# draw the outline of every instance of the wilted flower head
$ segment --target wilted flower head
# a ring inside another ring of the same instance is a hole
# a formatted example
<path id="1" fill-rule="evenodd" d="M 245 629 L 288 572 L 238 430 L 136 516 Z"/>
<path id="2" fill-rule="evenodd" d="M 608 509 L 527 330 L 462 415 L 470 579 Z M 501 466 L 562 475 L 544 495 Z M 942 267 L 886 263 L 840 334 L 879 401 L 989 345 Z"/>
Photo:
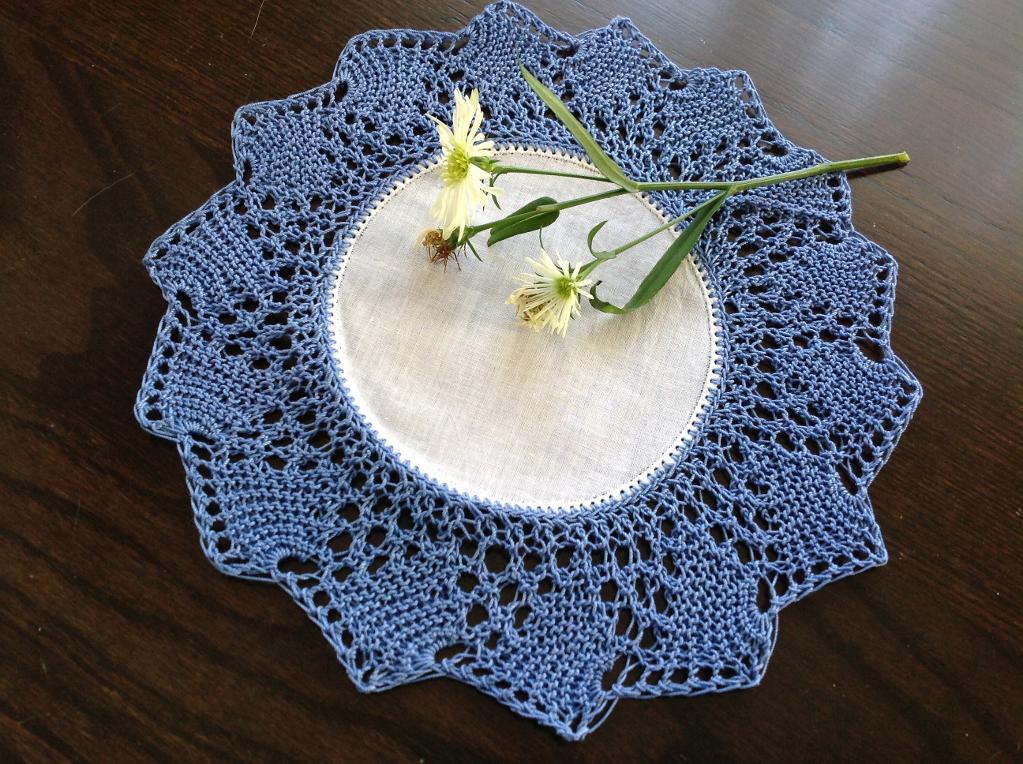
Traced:
<path id="1" fill-rule="evenodd" d="M 569 264 L 559 256 L 556 264 L 545 250 L 541 248 L 539 261 L 527 257 L 527 262 L 535 269 L 535 273 L 522 273 L 517 278 L 524 284 L 510 295 L 507 302 L 515 306 L 517 317 L 536 331 L 546 328 L 551 332 L 565 337 L 569 321 L 580 314 L 580 298 L 591 299 L 591 294 L 585 289 L 592 283 L 591 279 L 581 277 L 581 264 Z"/>
<path id="2" fill-rule="evenodd" d="M 445 272 L 449 260 L 453 260 L 460 270 L 459 250 L 452 242 L 444 237 L 441 229 L 427 229 L 419 234 L 417 241 L 426 251 L 428 258 L 431 263 L 443 262 Z"/>

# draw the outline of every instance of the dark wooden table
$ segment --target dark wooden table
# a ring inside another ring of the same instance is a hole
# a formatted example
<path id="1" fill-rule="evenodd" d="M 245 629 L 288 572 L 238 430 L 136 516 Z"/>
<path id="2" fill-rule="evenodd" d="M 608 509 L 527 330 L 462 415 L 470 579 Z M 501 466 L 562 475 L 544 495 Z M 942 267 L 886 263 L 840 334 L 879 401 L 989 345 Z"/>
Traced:
<path id="1" fill-rule="evenodd" d="M 832 586 L 785 611 L 778 646 L 761 688 L 724 695 L 621 703 L 606 725 L 581 744 L 569 744 L 467 687 L 443 679 L 365 697 L 354 690 L 314 625 L 275 587 L 225 578 L 208 565 L 199 548 L 174 446 L 143 433 L 132 418 L 132 402 L 165 304 L 139 262 L 150 241 L 232 178 L 229 125 L 236 106 L 306 89 L 328 79 L 336 55 L 350 35 L 374 27 L 458 28 L 482 6 L 461 0 L 296 2 L 241 0 L 226 2 L 8 1 L 0 4 L 0 361 L 0 587 L 0 760 L 55 760 L 590 760 L 1020 760 L 1023 737 L 1023 501 L 1020 497 L 1023 264 L 1023 8 L 1017 0 L 960 3 L 937 0 L 537 1 L 532 6 L 551 24 L 574 33 L 627 14 L 679 65 L 747 68 L 786 137 L 836 158 L 908 149 L 914 160 L 907 169 L 854 182 L 856 224 L 902 264 L 893 345 L 925 385 L 925 402 L 871 493 L 892 559 L 889 566 Z"/>

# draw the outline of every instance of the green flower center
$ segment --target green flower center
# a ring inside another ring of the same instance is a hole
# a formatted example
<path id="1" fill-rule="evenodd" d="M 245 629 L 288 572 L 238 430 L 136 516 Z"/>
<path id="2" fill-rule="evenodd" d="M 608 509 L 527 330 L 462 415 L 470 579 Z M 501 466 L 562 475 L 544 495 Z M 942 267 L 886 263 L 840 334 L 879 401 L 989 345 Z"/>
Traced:
<path id="1" fill-rule="evenodd" d="M 567 276 L 558 277 L 554 282 L 554 288 L 557 295 L 563 300 L 569 300 L 575 296 L 577 292 L 577 285 L 575 280 Z"/>
<path id="2" fill-rule="evenodd" d="M 445 183 L 450 184 L 456 183 L 461 181 L 468 175 L 470 164 L 470 159 L 468 154 L 464 148 L 460 146 L 455 146 L 447 157 L 443 173 L 443 179 Z"/>

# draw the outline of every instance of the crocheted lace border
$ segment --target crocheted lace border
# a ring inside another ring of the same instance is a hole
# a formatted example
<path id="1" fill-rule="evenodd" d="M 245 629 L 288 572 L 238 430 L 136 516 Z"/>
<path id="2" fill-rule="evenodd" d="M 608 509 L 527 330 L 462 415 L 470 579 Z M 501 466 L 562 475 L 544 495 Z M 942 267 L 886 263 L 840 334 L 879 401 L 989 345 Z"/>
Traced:
<path id="1" fill-rule="evenodd" d="M 770 121 L 745 72 L 677 68 L 624 18 L 574 37 L 555 30 L 515 3 L 498 1 L 457 34 L 401 30 L 367 32 L 349 41 L 329 83 L 296 96 L 240 108 L 232 130 L 237 179 L 155 241 L 144 261 L 168 301 L 135 409 L 144 428 L 176 442 L 184 464 L 203 550 L 221 572 L 280 584 L 322 629 L 356 686 L 370 692 L 440 674 L 467 683 L 573 740 L 597 727 L 619 698 L 718 692 L 759 683 L 774 645 L 778 611 L 818 587 L 887 561 L 866 489 L 891 454 L 921 397 L 921 387 L 888 345 L 897 269 L 892 257 L 852 229 L 849 187 L 843 176 L 822 177 L 758 190 L 728 200 L 695 253 L 715 302 L 720 358 L 709 403 L 679 458 L 623 497 L 568 514 L 518 510 L 456 494 L 414 472 L 375 435 L 344 393 L 332 355 L 329 324 L 332 279 L 353 229 L 391 183 L 437 153 L 428 114 L 448 115 L 450 86 L 476 86 L 499 101 L 491 108 L 508 140 L 573 153 L 572 138 L 514 78 L 517 56 L 567 100 L 625 170 L 638 179 L 737 178 L 791 170 L 821 161 L 820 155 L 787 142 Z M 703 197 L 690 193 L 650 195 L 662 212 L 674 216 Z"/>

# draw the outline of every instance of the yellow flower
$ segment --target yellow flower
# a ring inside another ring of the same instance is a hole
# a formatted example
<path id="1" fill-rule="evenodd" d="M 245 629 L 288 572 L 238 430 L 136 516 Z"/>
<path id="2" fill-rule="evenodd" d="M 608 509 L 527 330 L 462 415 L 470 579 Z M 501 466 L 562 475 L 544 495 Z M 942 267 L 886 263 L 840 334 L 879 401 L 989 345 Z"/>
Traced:
<path id="1" fill-rule="evenodd" d="M 490 172 L 474 164 L 474 160 L 490 160 L 494 151 L 493 141 L 487 140 L 480 129 L 484 115 L 479 103 L 479 92 L 474 89 L 468 97 L 456 89 L 454 93 L 455 103 L 452 128 L 431 116 L 436 125 L 443 156 L 441 177 L 444 187 L 432 208 L 433 215 L 443 230 L 443 237 L 448 238 L 457 233 L 459 237 L 470 224 L 472 215 L 485 204 L 489 196 L 496 196 L 499 190 L 490 185 Z"/>
<path id="2" fill-rule="evenodd" d="M 545 250 L 541 248 L 539 261 L 527 257 L 527 262 L 535 268 L 535 273 L 522 273 L 517 278 L 524 284 L 509 296 L 507 303 L 515 306 L 517 317 L 536 331 L 547 328 L 550 332 L 565 337 L 570 319 L 580 316 L 580 298 L 591 299 L 591 295 L 585 288 L 594 282 L 590 279 L 581 277 L 581 264 L 571 265 L 559 257 L 556 264 Z"/>

